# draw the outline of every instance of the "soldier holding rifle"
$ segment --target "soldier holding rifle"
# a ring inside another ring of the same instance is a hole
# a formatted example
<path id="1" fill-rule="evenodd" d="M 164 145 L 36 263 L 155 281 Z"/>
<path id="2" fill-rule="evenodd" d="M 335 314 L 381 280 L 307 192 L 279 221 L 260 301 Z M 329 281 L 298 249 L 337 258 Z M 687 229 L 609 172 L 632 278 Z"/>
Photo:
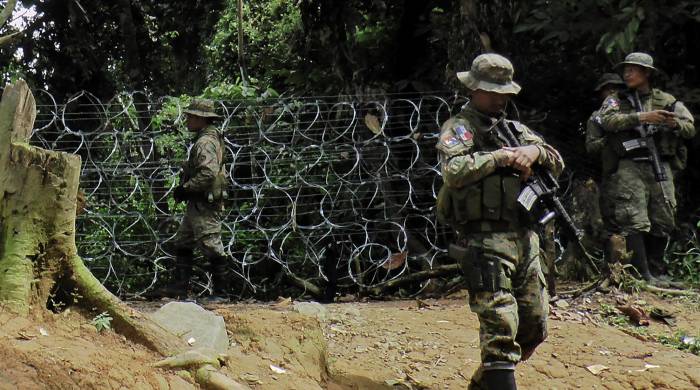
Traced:
<path id="1" fill-rule="evenodd" d="M 605 132 L 607 141 L 602 155 L 603 191 L 602 197 L 610 200 L 601 205 L 603 214 L 610 223 L 611 234 L 618 234 L 625 238 L 627 251 L 632 253 L 631 262 L 644 280 L 660 285 L 667 285 L 663 257 L 670 233 L 674 230 L 676 201 L 672 169 L 683 169 L 685 162 L 683 139 L 689 139 L 695 136 L 693 117 L 685 106 L 671 95 L 651 86 L 652 78 L 659 71 L 654 66 L 652 57 L 645 53 L 636 52 L 628 55 L 616 68 L 621 71 L 627 88 L 612 95 L 604 101 L 597 119 Z"/>
<path id="2" fill-rule="evenodd" d="M 520 86 L 513 81 L 513 66 L 509 60 L 497 54 L 483 54 L 474 59 L 470 71 L 457 73 L 458 78 L 469 89 L 470 101 L 460 112 L 443 124 L 437 146 L 444 183 L 438 195 L 437 204 L 438 218 L 455 229 L 455 242 L 450 245 L 450 256 L 460 263 L 468 284 L 470 309 L 478 315 L 480 324 L 481 365 L 472 378 L 469 389 L 515 389 L 515 365 L 530 356 L 547 335 L 548 300 L 545 281 L 540 264 L 539 239 L 518 203 L 523 185 L 536 169 L 543 168 L 558 176 L 563 168 L 563 162 L 558 152 L 522 123 L 505 119 L 505 109 L 509 99 L 520 91 Z M 497 126 L 508 126 L 514 140 L 507 139 Z"/>

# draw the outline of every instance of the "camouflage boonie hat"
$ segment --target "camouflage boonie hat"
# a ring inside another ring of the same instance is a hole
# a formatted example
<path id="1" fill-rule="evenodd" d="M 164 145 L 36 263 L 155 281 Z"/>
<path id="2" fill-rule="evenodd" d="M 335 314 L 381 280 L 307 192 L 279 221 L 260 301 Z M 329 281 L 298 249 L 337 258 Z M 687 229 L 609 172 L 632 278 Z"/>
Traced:
<path id="1" fill-rule="evenodd" d="M 615 73 L 604 73 L 598 80 L 594 91 L 599 91 L 605 86 L 609 84 L 618 85 L 625 85 L 625 83 L 619 75 Z"/>
<path id="2" fill-rule="evenodd" d="M 216 113 L 215 105 L 213 101 L 208 99 L 193 99 L 186 109 L 182 111 L 187 114 L 208 118 L 217 118 L 221 116 Z"/>
<path id="3" fill-rule="evenodd" d="M 625 65 L 635 65 L 650 69 L 656 72 L 658 69 L 654 67 L 653 62 L 653 58 L 649 54 L 641 52 L 635 52 L 628 54 L 625 58 L 625 60 L 615 65 L 615 69 L 619 69 Z"/>
<path id="4" fill-rule="evenodd" d="M 471 90 L 481 90 L 503 94 L 517 94 L 521 89 L 520 85 L 513 81 L 513 77 L 514 71 L 512 63 L 506 58 L 497 54 L 483 54 L 476 57 L 472 63 L 470 71 L 457 73 L 457 77 L 465 86 Z"/>

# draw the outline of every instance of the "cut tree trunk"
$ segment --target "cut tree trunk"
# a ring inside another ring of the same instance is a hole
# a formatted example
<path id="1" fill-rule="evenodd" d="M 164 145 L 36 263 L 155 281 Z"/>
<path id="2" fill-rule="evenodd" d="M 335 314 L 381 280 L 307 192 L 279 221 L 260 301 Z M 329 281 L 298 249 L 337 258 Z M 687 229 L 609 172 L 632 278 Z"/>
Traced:
<path id="1" fill-rule="evenodd" d="M 48 302 L 57 283 L 65 290 L 75 292 L 80 305 L 108 312 L 112 316 L 115 330 L 163 355 L 170 355 L 183 351 L 186 347 L 183 342 L 143 314 L 130 308 L 105 288 L 86 267 L 78 255 L 75 240 L 76 205 L 80 174 L 81 160 L 79 156 L 37 148 L 28 144 L 36 115 L 36 108 L 34 98 L 26 83 L 22 80 L 5 87 L 0 104 L 0 307 L 23 316 L 45 313 Z"/>

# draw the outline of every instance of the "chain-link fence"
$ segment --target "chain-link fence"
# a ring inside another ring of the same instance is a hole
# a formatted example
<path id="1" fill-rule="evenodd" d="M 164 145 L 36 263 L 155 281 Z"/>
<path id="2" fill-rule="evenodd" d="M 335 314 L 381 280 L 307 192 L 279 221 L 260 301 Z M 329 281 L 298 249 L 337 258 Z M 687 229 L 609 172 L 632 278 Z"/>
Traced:
<path id="1" fill-rule="evenodd" d="M 232 193 L 224 212 L 222 241 L 234 260 L 231 269 L 237 273 L 241 295 L 272 291 L 283 283 L 305 281 L 317 285 L 336 284 L 341 291 L 378 285 L 412 271 L 429 269 L 446 260 L 447 229 L 436 224 L 433 209 L 441 180 L 434 147 L 441 124 L 465 103 L 464 97 L 438 93 L 411 97 L 395 95 L 373 99 L 306 97 L 219 102 L 223 120 L 217 123 L 225 137 L 227 171 L 232 183 Z M 83 164 L 81 187 L 87 201 L 78 219 L 77 239 L 79 252 L 93 272 L 118 295 L 141 295 L 166 279 L 173 266 L 171 243 L 184 209 L 171 199 L 181 163 L 186 157 L 193 137 L 184 132 L 182 109 L 186 102 L 169 98 L 154 100 L 140 93 L 124 94 L 104 102 L 89 93 L 79 93 L 60 104 L 49 94 L 40 90 L 37 95 L 39 113 L 31 142 L 37 146 L 81 155 Z M 194 272 L 201 291 L 205 291 L 209 277 L 201 266 Z"/>

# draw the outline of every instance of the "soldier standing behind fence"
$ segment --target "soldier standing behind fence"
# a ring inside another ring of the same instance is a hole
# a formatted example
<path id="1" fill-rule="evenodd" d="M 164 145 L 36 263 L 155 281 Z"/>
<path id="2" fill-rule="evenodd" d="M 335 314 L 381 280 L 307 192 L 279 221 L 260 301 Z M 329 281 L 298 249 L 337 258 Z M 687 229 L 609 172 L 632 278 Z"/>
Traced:
<path id="1" fill-rule="evenodd" d="M 196 133 L 196 139 L 190 151 L 188 159 L 183 167 L 179 185 L 174 191 L 174 199 L 179 202 L 183 201 L 187 203 L 186 211 L 173 242 L 175 247 L 175 271 L 172 283 L 165 288 L 166 295 L 177 297 L 186 297 L 193 264 L 193 249 L 198 248 L 209 264 L 209 270 L 211 274 L 212 292 L 209 301 L 221 301 L 226 299 L 229 287 L 228 257 L 224 250 L 221 239 L 221 214 L 223 210 L 223 202 L 227 196 L 226 189 L 228 184 L 223 164 L 224 148 L 222 133 L 211 123 L 218 118 L 213 101 L 204 99 L 194 99 L 185 111 L 187 129 Z"/>
<path id="2" fill-rule="evenodd" d="M 610 200 L 601 205 L 603 214 L 610 223 L 611 232 L 625 238 L 627 250 L 632 253 L 631 263 L 646 281 L 662 285 L 670 284 L 665 278 L 664 254 L 670 233 L 675 229 L 675 213 L 676 201 L 672 170 L 684 168 L 686 155 L 683 139 L 691 139 L 695 134 L 693 117 L 685 106 L 671 95 L 651 86 L 652 77 L 657 71 L 649 54 L 636 52 L 630 54 L 616 68 L 622 71 L 627 88 L 612 95 L 603 102 L 598 119 L 605 133 L 606 140 L 602 156 L 603 190 L 602 198 Z M 642 139 L 646 133 L 653 142 L 660 161 L 659 173 L 666 176 L 666 180 L 661 180 L 650 158 L 652 148 L 647 146 L 631 149 L 624 145 L 631 145 Z"/>
<path id="3" fill-rule="evenodd" d="M 437 147 L 439 153 L 444 184 L 438 195 L 437 206 L 438 219 L 454 227 L 456 239 L 450 246 L 450 256 L 460 263 L 468 284 L 470 309 L 478 315 L 480 324 L 481 365 L 472 378 L 469 389 L 515 389 L 515 365 L 530 356 L 547 335 L 548 296 L 540 261 L 539 238 L 518 208 L 517 198 L 523 181 L 537 164 L 557 175 L 563 170 L 563 162 L 558 152 L 526 126 L 518 122 L 507 121 L 514 125 L 516 136 L 523 146 L 512 148 L 497 136 L 495 126 L 506 120 L 504 112 L 509 98 L 520 91 L 520 86 L 512 81 L 513 67 L 509 60 L 497 54 L 483 54 L 474 59 L 470 71 L 457 73 L 458 78 L 470 91 L 470 102 L 461 112 L 443 124 Z"/>

